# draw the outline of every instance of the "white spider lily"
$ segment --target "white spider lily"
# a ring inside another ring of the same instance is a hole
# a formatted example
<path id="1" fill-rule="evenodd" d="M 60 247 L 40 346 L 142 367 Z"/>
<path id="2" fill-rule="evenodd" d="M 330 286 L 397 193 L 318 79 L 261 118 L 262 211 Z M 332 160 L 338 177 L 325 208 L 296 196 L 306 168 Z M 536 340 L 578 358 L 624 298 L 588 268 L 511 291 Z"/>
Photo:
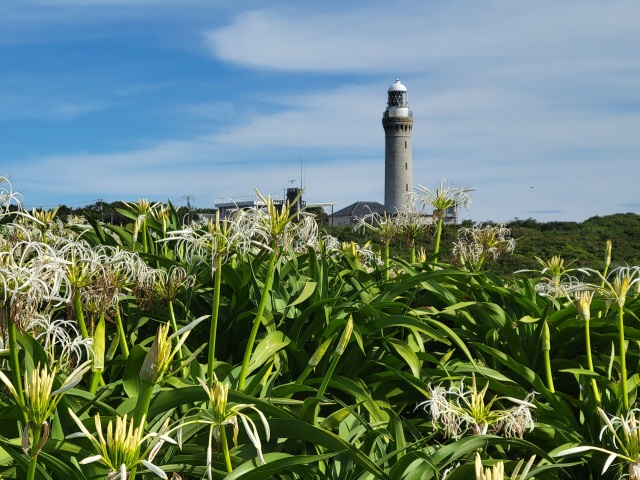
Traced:
<path id="1" fill-rule="evenodd" d="M 448 209 L 462 206 L 468 210 L 470 208 L 472 199 L 469 193 L 476 189 L 468 187 L 455 187 L 449 182 L 445 180 L 441 180 L 438 188 L 434 191 L 421 185 L 416 188 L 416 198 L 417 202 L 425 206 L 433 208 L 433 213 L 434 217 L 439 219 L 443 217 Z"/>
<path id="2" fill-rule="evenodd" d="M 468 265 L 475 270 L 479 270 L 482 266 L 485 260 L 489 257 L 496 259 L 504 253 L 512 253 L 515 248 L 515 240 L 510 236 L 512 232 L 502 224 L 492 225 L 485 225 L 479 224 L 469 228 L 461 228 L 458 232 L 458 241 L 454 243 L 453 255 L 459 262 L 463 266 Z"/>
<path id="3" fill-rule="evenodd" d="M 138 215 L 134 223 L 133 238 L 134 242 L 137 241 L 138 234 L 140 230 L 146 227 L 146 222 L 149 216 L 153 214 L 154 210 L 158 208 L 160 204 L 158 202 L 152 203 L 147 199 L 139 199 L 138 203 L 134 202 L 129 203 L 123 202 L 133 214 Z"/>
<path id="4" fill-rule="evenodd" d="M 188 275 L 184 268 L 174 265 L 168 270 L 161 270 L 149 269 L 147 273 L 147 278 L 142 282 L 147 284 L 149 289 L 153 290 L 153 296 L 160 301 L 165 303 L 174 301 L 183 290 L 192 287 L 195 283 L 195 275 Z"/>
<path id="5" fill-rule="evenodd" d="M 600 433 L 600 441 L 607 430 L 612 436 L 612 440 L 613 446 L 619 451 L 612 451 L 601 447 L 593 446 L 579 446 L 570 448 L 554 454 L 557 456 L 565 456 L 592 450 L 602 452 L 609 455 L 603 466 L 602 473 L 606 472 L 616 458 L 626 461 L 628 465 L 629 480 L 640 480 L 640 409 L 636 408 L 630 410 L 626 416 L 614 416 L 610 417 L 604 410 L 598 407 L 598 412 L 603 419 L 605 424 Z"/>
<path id="6" fill-rule="evenodd" d="M 212 275 L 227 259 L 234 252 L 238 252 L 242 255 L 246 254 L 250 248 L 257 230 L 253 228 L 247 228 L 248 223 L 239 221 L 242 215 L 239 211 L 234 217 L 222 219 L 217 212 L 215 220 L 211 220 L 204 228 L 200 225 L 196 224 L 191 227 L 167 233 L 167 238 L 161 241 L 175 241 L 175 250 L 179 256 L 183 257 L 187 262 L 197 258 L 205 259 L 210 262 Z"/>
<path id="7" fill-rule="evenodd" d="M 371 212 L 357 219 L 353 228 L 355 232 L 361 230 L 365 232 L 369 230 L 379 235 L 383 243 L 390 243 L 400 232 L 400 225 L 398 221 L 399 217 L 386 214 L 381 215 L 376 212 Z"/>
<path id="8" fill-rule="evenodd" d="M 0 291 L 2 303 L 20 301 L 25 304 L 38 304 L 43 301 L 52 301 L 59 305 L 68 301 L 70 297 L 69 281 L 64 268 L 66 261 L 59 257 L 55 251 L 46 244 L 29 240 L 23 240 L 13 245 L 8 250 L 0 251 Z"/>
<path id="9" fill-rule="evenodd" d="M 456 386 L 452 385 L 448 390 L 440 385 L 428 387 L 430 399 L 416 405 L 429 411 L 434 422 L 443 428 L 445 435 L 455 439 L 470 431 L 474 435 L 486 434 L 490 431 L 495 434 L 502 433 L 506 438 L 515 437 L 522 438 L 525 432 L 534 428 L 533 417 L 531 411 L 536 408 L 530 401 L 534 394 L 529 394 L 525 400 L 521 400 L 510 397 L 493 397 L 490 401 L 485 403 L 485 395 L 488 388 L 488 383 L 481 391 L 477 390 L 474 376 L 471 389 L 463 382 Z M 517 405 L 507 409 L 494 408 L 497 401 L 507 401 Z"/>
<path id="10" fill-rule="evenodd" d="M 623 309 L 628 293 L 633 291 L 632 287 L 636 286 L 640 281 L 640 267 L 635 266 L 631 267 L 618 267 L 613 269 L 606 278 L 597 271 L 593 271 L 601 278 L 603 287 L 597 290 L 604 295 L 608 302 L 614 301 L 619 309 Z"/>
<path id="11" fill-rule="evenodd" d="M 136 427 L 134 418 L 128 419 L 126 413 L 123 417 L 117 416 L 115 420 L 115 427 L 112 419 L 108 422 L 106 435 L 103 435 L 101 418 L 98 413 L 94 418 L 95 427 L 97 436 L 93 436 L 70 408 L 69 412 L 81 431 L 74 434 L 68 435 L 66 439 L 80 438 L 88 438 L 99 453 L 82 459 L 79 463 L 83 465 L 95 462 L 99 462 L 109 470 L 108 480 L 127 480 L 128 472 L 141 464 L 163 480 L 168 478 L 164 471 L 152 463 L 154 459 L 164 442 L 176 444 L 174 440 L 164 434 L 167 429 L 168 419 L 158 432 L 152 432 L 143 436 L 143 431 L 141 426 Z M 143 445 L 148 441 L 148 445 L 142 450 Z M 144 424 L 144 419 L 139 425 Z"/>
<path id="12" fill-rule="evenodd" d="M 22 443 L 25 451 L 29 449 L 29 434 L 34 427 L 39 431 L 40 427 L 45 426 L 45 435 L 41 438 L 34 438 L 34 441 L 40 442 L 39 449 L 43 446 L 48 436 L 48 422 L 65 392 L 74 387 L 80 382 L 83 376 L 90 368 L 90 362 L 87 361 L 78 367 L 65 378 L 60 388 L 52 391 L 56 373 L 55 369 L 50 371 L 46 365 L 41 367 L 39 363 L 33 370 L 24 372 L 24 400 L 18 393 L 11 380 L 0 370 L 0 379 L 5 385 L 24 414 L 29 423 L 25 429 Z"/>
<path id="13" fill-rule="evenodd" d="M 246 433 L 256 450 L 259 461 L 265 465 L 265 460 L 262 453 L 262 446 L 258 431 L 253 420 L 242 411 L 248 409 L 257 413 L 261 420 L 265 431 L 266 441 L 270 439 L 270 429 L 266 418 L 263 413 L 252 404 L 231 404 L 227 403 L 229 384 L 220 381 L 214 376 L 213 386 L 208 386 L 201 378 L 197 379 L 207 394 L 212 409 L 203 409 L 194 414 L 183 419 L 178 427 L 178 444 L 182 445 L 183 428 L 189 424 L 209 425 L 209 439 L 207 453 L 207 478 L 212 479 L 211 461 L 213 440 L 220 441 L 221 429 L 228 425 L 233 425 L 233 443 L 237 446 L 238 426 L 238 418 L 240 418 Z"/>
<path id="14" fill-rule="evenodd" d="M 66 370 L 72 365 L 80 360 L 84 355 L 88 358 L 92 358 L 92 348 L 93 340 L 90 338 L 83 338 L 76 328 L 76 322 L 72 320 L 68 320 L 60 319 L 52 320 L 50 312 L 45 314 L 38 314 L 33 317 L 28 329 L 34 331 L 39 331 L 36 338 L 42 345 L 51 365 L 57 363 L 60 370 Z"/>
<path id="15" fill-rule="evenodd" d="M 3 174 L 0 178 L 0 218 L 8 214 L 14 214 L 29 218 L 32 218 L 28 213 L 23 210 L 22 203 L 22 197 L 20 193 L 13 191 L 11 182 L 9 177 Z"/>

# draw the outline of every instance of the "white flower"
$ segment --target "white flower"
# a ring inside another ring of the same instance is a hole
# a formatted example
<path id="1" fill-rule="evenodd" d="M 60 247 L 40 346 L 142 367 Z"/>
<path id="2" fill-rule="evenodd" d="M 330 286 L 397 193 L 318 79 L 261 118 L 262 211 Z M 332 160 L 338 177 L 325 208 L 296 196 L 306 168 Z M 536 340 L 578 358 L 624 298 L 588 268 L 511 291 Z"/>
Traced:
<path id="1" fill-rule="evenodd" d="M 178 443 L 182 446 L 182 433 L 185 426 L 193 424 L 209 425 L 209 439 L 207 453 L 207 465 L 208 479 L 212 478 L 211 464 L 212 454 L 212 440 L 220 441 L 220 429 L 227 425 L 233 425 L 233 441 L 237 446 L 238 424 L 238 418 L 240 418 L 246 433 L 256 450 L 260 462 L 265 465 L 265 460 L 262 453 L 262 446 L 258 431 L 253 420 L 242 411 L 249 409 L 257 413 L 262 422 L 267 442 L 270 436 L 270 429 L 266 418 L 263 413 L 252 404 L 228 404 L 228 397 L 229 384 L 220 381 L 214 376 L 213 386 L 209 386 L 202 379 L 197 379 L 207 394 L 211 405 L 211 409 L 199 409 L 194 415 L 184 418 L 178 427 Z"/>
<path id="2" fill-rule="evenodd" d="M 610 417 L 604 410 L 598 407 L 598 412 L 606 424 L 600 432 L 600 441 L 607 430 L 612 436 L 613 445 L 618 451 L 612 451 L 601 447 L 593 446 L 579 446 L 570 448 L 557 453 L 556 456 L 564 456 L 591 450 L 607 453 L 609 455 L 604 464 L 602 472 L 603 474 L 611 465 L 616 458 L 627 461 L 630 480 L 640 480 L 640 409 L 636 408 L 630 410 L 625 417 L 624 415 Z"/>
<path id="3" fill-rule="evenodd" d="M 97 461 L 109 469 L 108 480 L 126 480 L 129 471 L 141 464 L 163 480 L 168 478 L 164 472 L 152 462 L 164 442 L 177 443 L 163 433 L 167 430 L 168 419 L 158 433 L 153 432 L 143 436 L 142 425 L 144 425 L 144 418 L 136 428 L 134 418 L 128 419 L 127 415 L 115 417 L 115 424 L 111 419 L 107 426 L 107 433 L 103 436 L 101 419 L 98 413 L 94 418 L 97 437 L 93 436 L 71 409 L 69 409 L 69 413 L 80 429 L 78 433 L 67 435 L 67 439 L 82 437 L 90 440 L 94 447 L 99 453 L 82 459 L 79 463 L 83 465 Z M 148 441 L 145 451 L 141 447 Z"/>
<path id="4" fill-rule="evenodd" d="M 486 403 L 485 399 L 488 383 L 481 391 L 477 390 L 474 375 L 471 389 L 463 381 L 456 385 L 452 384 L 448 390 L 440 385 L 428 387 L 429 399 L 417 405 L 429 411 L 434 423 L 442 428 L 446 436 L 456 439 L 469 431 L 474 435 L 485 434 L 490 431 L 495 434 L 501 433 L 506 437 L 516 437 L 521 438 L 527 429 L 531 430 L 534 426 L 533 418 L 531 412 L 535 407 L 531 402 L 535 394 L 529 394 L 524 401 L 510 397 L 494 397 Z M 498 401 L 503 402 L 507 401 L 517 405 L 510 408 L 495 408 Z"/>
<path id="5" fill-rule="evenodd" d="M 72 365 L 80 361 L 84 354 L 87 358 L 92 358 L 92 338 L 83 338 L 77 329 L 75 321 L 60 319 L 52 320 L 50 312 L 33 316 L 28 330 L 40 332 L 36 335 L 36 339 L 42 344 L 51 364 L 57 363 L 60 369 L 65 370 Z"/>

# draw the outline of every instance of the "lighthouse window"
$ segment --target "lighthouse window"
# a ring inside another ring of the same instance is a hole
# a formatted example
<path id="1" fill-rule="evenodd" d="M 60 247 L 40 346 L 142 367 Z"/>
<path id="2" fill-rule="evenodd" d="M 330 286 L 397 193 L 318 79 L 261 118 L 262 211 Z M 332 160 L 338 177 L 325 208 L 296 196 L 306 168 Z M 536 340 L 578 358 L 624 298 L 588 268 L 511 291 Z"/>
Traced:
<path id="1" fill-rule="evenodd" d="M 405 162 L 405 170 L 408 170 L 408 164 L 409 163 Z"/>
<path id="2" fill-rule="evenodd" d="M 407 149 L 407 141 L 405 141 L 405 149 Z"/>
<path id="3" fill-rule="evenodd" d="M 406 184 L 406 190 L 408 193 L 408 184 Z"/>
<path id="4" fill-rule="evenodd" d="M 388 94 L 388 107 L 404 107 L 408 105 L 407 98 L 407 92 L 403 91 L 389 91 Z"/>

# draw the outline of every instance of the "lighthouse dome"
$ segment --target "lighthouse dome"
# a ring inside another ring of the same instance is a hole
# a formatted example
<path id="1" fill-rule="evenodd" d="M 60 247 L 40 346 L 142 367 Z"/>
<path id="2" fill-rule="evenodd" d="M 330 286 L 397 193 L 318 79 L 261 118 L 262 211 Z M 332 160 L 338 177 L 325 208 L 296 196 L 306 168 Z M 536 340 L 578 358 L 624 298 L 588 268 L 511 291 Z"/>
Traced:
<path id="1" fill-rule="evenodd" d="M 393 84 L 389 87 L 388 91 L 390 92 L 401 91 L 406 92 L 407 88 L 403 85 L 399 79 L 397 78 Z"/>
<path id="2" fill-rule="evenodd" d="M 387 109 L 389 113 L 389 116 L 408 116 L 409 113 L 408 108 L 408 95 L 407 88 L 401 83 L 399 79 L 395 81 L 388 90 L 388 96 Z"/>

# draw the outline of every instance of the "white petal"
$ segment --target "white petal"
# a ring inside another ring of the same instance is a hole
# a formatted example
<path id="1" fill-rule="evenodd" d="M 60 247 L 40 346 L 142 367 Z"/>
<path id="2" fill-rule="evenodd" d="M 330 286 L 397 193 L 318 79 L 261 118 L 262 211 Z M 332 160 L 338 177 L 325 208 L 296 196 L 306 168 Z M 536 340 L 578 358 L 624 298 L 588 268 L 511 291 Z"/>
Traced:
<path id="1" fill-rule="evenodd" d="M 12 383 L 5 374 L 1 371 L 0 372 L 0 379 L 6 386 L 15 398 L 18 398 L 18 395 Z"/>
<path id="2" fill-rule="evenodd" d="M 265 416 L 260 410 L 254 407 L 251 408 L 258 413 L 263 423 L 265 430 L 265 435 L 266 441 L 269 441 L 270 437 L 270 430 L 269 425 Z"/>
<path id="3" fill-rule="evenodd" d="M 149 461 L 153 461 L 156 455 L 163 445 L 163 440 L 159 440 L 153 447 L 148 455 Z"/>
<path id="4" fill-rule="evenodd" d="M 147 460 L 142 460 L 142 464 L 151 471 L 161 478 L 166 479 L 168 478 L 164 471 L 163 471 L 158 467 L 150 462 L 146 461 Z"/>
<path id="5" fill-rule="evenodd" d="M 103 459 L 102 455 L 95 455 L 86 458 L 80 461 L 79 464 L 87 464 L 95 462 Z"/>
<path id="6" fill-rule="evenodd" d="M 262 465 L 266 464 L 265 460 L 262 453 L 261 444 L 256 427 L 252 420 L 248 418 L 241 414 L 240 417 L 244 425 L 246 432 L 257 451 L 258 457 Z"/>
<path id="7" fill-rule="evenodd" d="M 586 451 L 590 450 L 594 447 L 586 446 L 577 446 L 579 447 L 575 447 L 564 450 L 555 454 L 555 456 L 560 456 L 569 455 Z"/>
<path id="8" fill-rule="evenodd" d="M 161 435 L 161 439 L 166 442 L 172 444 L 177 444 L 177 442 L 170 437 L 165 435 Z"/>
<path id="9" fill-rule="evenodd" d="M 607 459 L 607 461 L 605 462 L 602 474 L 604 474 L 614 460 L 616 459 L 617 455 L 618 454 L 612 453 Z"/>
<path id="10" fill-rule="evenodd" d="M 169 339 L 172 339 L 192 330 L 193 328 L 206 319 L 210 317 L 210 315 L 205 315 L 191 322 L 187 325 L 178 330 L 171 335 L 170 335 Z"/>
<path id="11" fill-rule="evenodd" d="M 82 379 L 84 375 L 91 367 L 91 361 L 87 361 L 74 370 L 65 380 L 61 387 L 50 394 L 53 395 L 58 395 L 76 386 Z"/>

